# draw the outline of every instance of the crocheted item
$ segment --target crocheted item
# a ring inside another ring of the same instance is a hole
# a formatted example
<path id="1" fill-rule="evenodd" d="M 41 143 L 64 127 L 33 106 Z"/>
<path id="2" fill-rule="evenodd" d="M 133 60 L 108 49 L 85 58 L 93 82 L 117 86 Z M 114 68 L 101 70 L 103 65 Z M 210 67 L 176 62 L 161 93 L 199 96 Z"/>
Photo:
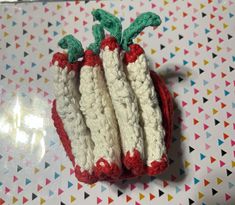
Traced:
<path id="1" fill-rule="evenodd" d="M 155 175 L 165 170 L 168 165 L 167 160 L 167 153 L 171 142 L 173 109 L 172 98 L 163 81 L 157 74 L 148 68 L 144 51 L 139 45 L 133 44 L 132 40 L 147 26 L 158 26 L 161 22 L 159 16 L 150 12 L 142 14 L 121 35 L 122 27 L 118 18 L 100 9 L 92 11 L 93 17 L 101 23 L 92 27 L 95 42 L 89 45 L 88 49 L 84 52 L 80 41 L 69 35 L 63 38 L 59 43 L 60 48 L 68 49 L 68 54 L 58 53 L 54 54 L 52 61 L 52 66 L 54 73 L 55 100 L 52 109 L 52 118 L 58 134 L 65 150 L 75 169 L 75 174 L 78 180 L 87 183 L 93 183 L 99 180 L 115 181 L 121 179 L 139 176 L 144 174 Z M 108 30 L 111 35 L 104 39 L 104 29 Z"/>

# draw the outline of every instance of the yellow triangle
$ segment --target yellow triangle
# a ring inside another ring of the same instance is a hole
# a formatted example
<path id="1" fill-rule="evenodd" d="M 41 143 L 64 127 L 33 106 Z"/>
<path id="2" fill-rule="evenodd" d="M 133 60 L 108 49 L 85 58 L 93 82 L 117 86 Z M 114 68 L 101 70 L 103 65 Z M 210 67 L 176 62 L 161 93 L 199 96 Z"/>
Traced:
<path id="1" fill-rule="evenodd" d="M 21 77 L 19 80 L 21 82 L 25 81 L 23 80 L 25 79 Z"/>
<path id="2" fill-rule="evenodd" d="M 202 9 L 206 6 L 204 4 L 200 4 L 200 8 Z"/>
<path id="3" fill-rule="evenodd" d="M 168 4 L 168 1 L 165 0 L 164 2 L 164 6 Z"/>
<path id="4" fill-rule="evenodd" d="M 114 13 L 115 16 L 116 14 L 117 16 L 118 12 L 115 8 Z"/>
<path id="5" fill-rule="evenodd" d="M 223 22 L 223 27 L 224 29 L 228 27 L 228 25 L 224 23 Z"/>
<path id="6" fill-rule="evenodd" d="M 173 198 L 169 193 L 168 196 L 168 201 L 171 201 Z"/>
<path id="7" fill-rule="evenodd" d="M 28 42 L 26 42 L 26 47 L 29 47 L 31 44 Z"/>
<path id="8" fill-rule="evenodd" d="M 48 83 L 49 80 L 46 78 L 44 79 L 44 83 Z"/>
<path id="9" fill-rule="evenodd" d="M 156 52 L 156 50 L 155 49 L 151 49 L 151 54 L 157 53 Z"/>
<path id="10" fill-rule="evenodd" d="M 212 110 L 213 114 L 215 114 L 219 111 L 213 108 Z"/>
<path id="11" fill-rule="evenodd" d="M 181 136 L 180 139 L 182 141 L 186 140 L 187 138 L 185 136 Z"/>
<path id="12" fill-rule="evenodd" d="M 177 28 L 174 26 L 171 27 L 172 31 L 173 31 Z"/>
<path id="13" fill-rule="evenodd" d="M 139 199 L 142 200 L 145 196 L 143 194 L 139 193 Z"/>
<path id="14" fill-rule="evenodd" d="M 224 6 L 222 6 L 222 10 L 225 11 L 227 8 Z"/>
<path id="15" fill-rule="evenodd" d="M 6 32 L 4 32 L 4 37 L 8 36 L 9 34 Z"/>
<path id="16" fill-rule="evenodd" d="M 220 51 L 221 49 L 221 47 L 217 46 L 217 51 Z"/>
<path id="17" fill-rule="evenodd" d="M 39 171 L 39 169 L 38 168 L 34 168 L 34 174 L 38 173 Z"/>
<path id="18" fill-rule="evenodd" d="M 72 195 L 71 195 L 70 200 L 71 204 L 72 203 L 77 199 Z"/>
<path id="19" fill-rule="evenodd" d="M 12 16 L 8 14 L 7 13 L 7 17 L 6 15 L 7 19 L 13 18 L 12 17 Z"/>
<path id="20" fill-rule="evenodd" d="M 41 59 L 44 55 L 41 53 L 39 55 L 39 59 Z"/>
<path id="21" fill-rule="evenodd" d="M 204 59 L 203 63 L 204 61 L 204 65 L 207 65 L 208 63 L 208 61 Z"/>
<path id="22" fill-rule="evenodd" d="M 137 38 L 136 39 L 136 43 L 140 43 L 142 40 L 143 39 Z"/>
<path id="23" fill-rule="evenodd" d="M 17 201 L 19 200 L 17 198 L 13 196 L 12 201 L 13 204 Z"/>
<path id="24" fill-rule="evenodd" d="M 207 89 L 207 95 L 209 95 L 213 92 L 211 90 Z"/>
<path id="25" fill-rule="evenodd" d="M 200 192 L 198 192 L 198 197 L 200 200 L 203 196 L 204 198 L 204 194 Z"/>
<path id="26" fill-rule="evenodd" d="M 232 161 L 232 167 L 235 167 L 235 161 Z"/>
<path id="27" fill-rule="evenodd" d="M 56 8 L 58 9 L 56 10 L 60 10 L 61 9 L 61 5 L 57 4 Z"/>
<path id="28" fill-rule="evenodd" d="M 179 47 L 175 47 L 175 50 L 176 52 L 180 50 L 180 48 Z"/>
<path id="29" fill-rule="evenodd" d="M 185 159 L 184 165 L 186 169 L 188 167 L 192 164 L 186 160 Z"/>
<path id="30" fill-rule="evenodd" d="M 66 35 L 67 34 L 66 31 L 62 30 L 62 35 Z"/>
<path id="31" fill-rule="evenodd" d="M 63 165 L 60 166 L 60 171 L 63 171 L 65 168 L 65 166 Z"/>
<path id="32" fill-rule="evenodd" d="M 192 74 L 192 72 L 187 71 L 187 77 L 190 77 Z"/>
<path id="33" fill-rule="evenodd" d="M 42 198 L 40 198 L 40 205 L 44 204 L 45 202 L 46 201 Z"/>
<path id="34" fill-rule="evenodd" d="M 223 182 L 223 180 L 219 178 L 217 178 L 217 184 L 219 184 Z"/>

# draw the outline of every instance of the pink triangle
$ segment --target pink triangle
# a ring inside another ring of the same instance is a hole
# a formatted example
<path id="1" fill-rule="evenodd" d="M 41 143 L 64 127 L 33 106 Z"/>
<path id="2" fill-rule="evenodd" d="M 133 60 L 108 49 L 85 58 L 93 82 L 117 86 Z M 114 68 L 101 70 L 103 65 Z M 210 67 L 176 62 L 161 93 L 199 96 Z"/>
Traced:
<path id="1" fill-rule="evenodd" d="M 150 186 L 146 183 L 144 183 L 144 190 L 148 188 Z"/>
<path id="2" fill-rule="evenodd" d="M 97 204 L 101 203 L 102 201 L 102 199 L 98 197 L 97 198 Z"/>
<path id="3" fill-rule="evenodd" d="M 18 185 L 17 193 L 19 193 L 23 191 L 23 189 L 19 186 Z"/>
<path id="4" fill-rule="evenodd" d="M 19 179 L 15 176 L 13 176 L 13 182 L 17 181 Z"/>
<path id="5" fill-rule="evenodd" d="M 188 104 L 184 101 L 182 101 L 182 105 L 183 107 L 187 105 Z"/>
<path id="6" fill-rule="evenodd" d="M 235 145 L 235 141 L 233 140 L 231 140 L 231 146 L 234 146 Z"/>
<path id="7" fill-rule="evenodd" d="M 219 163 L 220 163 L 220 167 L 222 167 L 226 164 L 224 162 L 220 160 Z"/>
<path id="8" fill-rule="evenodd" d="M 227 113 L 227 118 L 229 118 L 233 115 L 231 113 L 227 112 L 226 115 Z"/>
<path id="9" fill-rule="evenodd" d="M 200 137 L 196 132 L 194 135 L 196 141 L 199 137 L 200 139 Z"/>
<path id="10" fill-rule="evenodd" d="M 48 185 L 51 181 L 47 178 L 46 177 L 46 181 L 45 184 Z"/>
<path id="11" fill-rule="evenodd" d="M 204 111 L 201 107 L 198 107 L 198 111 L 200 114 L 203 110 Z"/>
<path id="12" fill-rule="evenodd" d="M 205 124 L 203 124 L 204 130 L 208 129 L 209 126 Z"/>
<path id="13" fill-rule="evenodd" d="M 186 117 L 190 116 L 192 114 L 187 111 L 185 111 Z"/>
<path id="14" fill-rule="evenodd" d="M 7 187 L 5 187 L 5 194 L 9 193 L 10 191 L 11 190 Z"/>
<path id="15" fill-rule="evenodd" d="M 37 191 L 40 191 L 42 188 L 42 186 L 38 184 L 37 187 Z"/>
<path id="16" fill-rule="evenodd" d="M 187 185 L 185 185 L 185 191 L 187 191 L 191 189 L 191 187 Z"/>
<path id="17" fill-rule="evenodd" d="M 58 195 L 62 194 L 64 191 L 63 190 L 59 188 L 58 191 Z"/>
<path id="18" fill-rule="evenodd" d="M 200 91 L 198 89 L 194 88 L 194 94 L 196 94 Z"/>
<path id="19" fill-rule="evenodd" d="M 131 191 L 135 189 L 137 187 L 133 184 L 131 184 L 130 187 Z"/>
<path id="20" fill-rule="evenodd" d="M 135 205 L 142 205 L 140 203 L 136 202 L 135 201 Z"/>
<path id="21" fill-rule="evenodd" d="M 232 197 L 226 193 L 225 196 L 225 200 L 227 201 Z"/>
<path id="22" fill-rule="evenodd" d="M 209 173 L 213 170 L 211 168 L 207 167 L 207 173 Z"/>
<path id="23" fill-rule="evenodd" d="M 24 204 L 29 200 L 25 197 L 24 196 L 22 202 L 23 200 L 23 204 Z"/>
<path id="24" fill-rule="evenodd" d="M 207 151 L 210 147 L 210 144 L 209 146 L 206 142 L 205 144 L 205 148 Z"/>
<path id="25" fill-rule="evenodd" d="M 196 165 L 195 166 L 195 171 L 196 171 L 200 170 L 200 166 Z"/>
<path id="26" fill-rule="evenodd" d="M 206 114 L 205 113 L 205 118 L 206 120 L 210 118 L 210 115 Z"/>

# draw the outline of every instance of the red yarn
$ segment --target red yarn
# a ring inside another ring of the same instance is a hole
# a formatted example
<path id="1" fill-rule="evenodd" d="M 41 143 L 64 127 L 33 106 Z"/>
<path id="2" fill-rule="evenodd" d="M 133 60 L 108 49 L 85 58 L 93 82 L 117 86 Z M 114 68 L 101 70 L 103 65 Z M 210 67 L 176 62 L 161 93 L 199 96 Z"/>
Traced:
<path id="1" fill-rule="evenodd" d="M 118 166 L 117 164 L 113 163 L 110 164 L 108 161 L 102 158 L 101 158 L 96 162 L 96 166 L 94 168 L 95 175 L 100 179 L 102 180 L 105 179 L 118 179 L 122 172 L 122 171 Z"/>
<path id="2" fill-rule="evenodd" d="M 92 52 L 94 51 L 91 50 L 86 50 L 84 54 L 83 63 L 83 65 L 85 65 L 93 67 L 97 65 L 102 65 L 102 62 L 99 56 L 100 55 L 98 55 Z"/>
<path id="3" fill-rule="evenodd" d="M 130 169 L 135 176 L 139 176 L 143 174 L 144 168 L 144 163 L 138 150 L 134 149 L 133 152 L 133 153 L 132 157 L 129 150 L 124 157 L 123 162 L 127 169 Z"/>
<path id="4" fill-rule="evenodd" d="M 144 53 L 144 51 L 142 47 L 140 45 L 136 44 L 133 44 L 129 46 L 130 51 L 129 49 L 129 51 L 125 53 L 124 58 L 124 60 L 126 64 L 135 62 L 140 55 Z"/>
<path id="5" fill-rule="evenodd" d="M 62 143 L 67 155 L 72 162 L 72 163 L 75 168 L 75 175 L 79 181 L 81 181 L 89 184 L 94 183 L 97 181 L 97 178 L 94 173 L 90 174 L 89 172 L 85 170 L 86 171 L 81 172 L 80 167 L 77 165 L 75 165 L 75 161 L 74 156 L 72 153 L 71 145 L 71 141 L 70 141 L 68 136 L 65 130 L 64 129 L 63 123 L 57 112 L 56 107 L 56 100 L 53 101 L 52 112 L 52 118 L 54 122 L 54 125 Z"/>
<path id="6" fill-rule="evenodd" d="M 167 157 L 165 154 L 161 157 L 163 158 L 159 161 L 155 161 L 151 162 L 151 166 L 147 166 L 147 170 L 146 170 L 148 175 L 153 176 L 159 174 L 164 171 L 167 168 L 168 164 Z"/>
<path id="7" fill-rule="evenodd" d="M 68 60 L 68 55 L 64 53 L 63 53 L 58 52 L 54 54 L 51 62 L 53 64 L 55 64 L 55 62 L 58 62 L 58 66 L 61 68 L 65 68 L 66 67 L 68 68 L 68 72 L 70 72 L 72 70 L 77 74 L 79 69 L 81 66 L 81 62 L 77 61 L 73 63 L 69 63 Z"/>
<path id="8" fill-rule="evenodd" d="M 106 38 L 101 42 L 100 48 L 103 49 L 107 46 L 108 46 L 109 50 L 112 51 L 116 49 L 116 48 L 120 49 L 120 47 L 115 37 L 110 36 Z"/>

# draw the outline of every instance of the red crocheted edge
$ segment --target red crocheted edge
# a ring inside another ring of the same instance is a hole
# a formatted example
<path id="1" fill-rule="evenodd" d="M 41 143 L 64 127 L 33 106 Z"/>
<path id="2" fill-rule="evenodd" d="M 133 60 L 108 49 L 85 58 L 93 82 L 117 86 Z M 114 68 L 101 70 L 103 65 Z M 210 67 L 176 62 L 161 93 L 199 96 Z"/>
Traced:
<path id="1" fill-rule="evenodd" d="M 86 50 L 84 54 L 83 61 L 83 65 L 85 65 L 93 67 L 97 65 L 100 65 L 101 67 L 102 63 L 102 62 L 99 56 L 100 55 L 95 54 L 92 50 Z"/>
<path id="2" fill-rule="evenodd" d="M 116 48 L 119 49 L 120 49 L 120 47 L 118 43 L 117 42 L 116 38 L 112 36 L 108 36 L 108 37 L 104 39 L 101 43 L 100 48 L 103 49 L 107 46 L 108 46 L 109 50 L 112 51 L 116 49 Z"/>
<path id="3" fill-rule="evenodd" d="M 129 51 L 126 52 L 124 56 L 124 60 L 125 64 L 131 63 L 135 62 L 140 55 L 144 53 L 144 51 L 142 47 L 140 45 L 136 44 L 133 44 L 129 46 Z"/>
<path id="4" fill-rule="evenodd" d="M 63 123 L 56 110 L 56 100 L 53 101 L 52 110 L 52 118 L 54 122 L 54 125 L 59 136 L 63 146 L 65 150 L 67 155 L 75 168 L 75 175 L 79 181 L 80 181 L 91 184 L 96 182 L 98 180 L 94 173 L 91 174 L 87 171 L 86 170 L 82 172 L 81 171 L 80 167 L 77 165 L 75 165 L 74 155 L 72 154 L 71 143 L 65 130 L 64 129 Z"/>

